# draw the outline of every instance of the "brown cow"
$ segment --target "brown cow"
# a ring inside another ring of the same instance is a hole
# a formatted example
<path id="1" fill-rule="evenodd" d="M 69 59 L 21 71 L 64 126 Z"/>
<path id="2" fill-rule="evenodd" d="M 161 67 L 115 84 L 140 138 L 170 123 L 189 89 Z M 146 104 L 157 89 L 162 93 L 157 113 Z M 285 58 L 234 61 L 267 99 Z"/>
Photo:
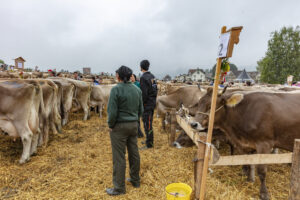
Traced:
<path id="1" fill-rule="evenodd" d="M 157 102 L 156 106 L 158 115 L 160 115 L 161 118 L 162 116 L 162 121 L 163 129 L 165 129 L 165 118 L 168 112 L 170 112 L 172 108 L 175 108 L 177 111 L 183 104 L 185 107 L 189 107 L 197 103 L 201 97 L 205 94 L 205 90 L 200 88 L 196 86 L 187 86 L 178 89 L 172 93 L 168 95 L 164 95 L 160 96 L 157 97 Z"/>
<path id="2" fill-rule="evenodd" d="M 39 84 L 34 83 L 26 83 L 23 81 L 15 80 L 0 81 L 0 128 L 10 136 L 15 137 L 21 137 L 23 145 L 23 152 L 21 157 L 19 161 L 22 164 L 29 160 L 31 155 L 35 153 L 37 149 L 37 144 L 40 131 L 39 126 L 39 113 L 42 113 L 43 105 L 42 90 Z"/>
<path id="3" fill-rule="evenodd" d="M 217 100 L 214 127 L 222 130 L 234 145 L 242 151 L 249 152 L 250 150 L 254 150 L 259 154 L 263 154 L 270 153 L 274 147 L 277 148 L 281 148 L 289 151 L 293 151 L 293 146 L 295 138 L 300 138 L 300 113 L 298 108 L 300 107 L 300 93 L 294 92 L 285 93 L 275 92 L 267 92 L 243 91 L 227 92 L 223 91 L 223 94 L 219 94 Z M 210 109 L 212 93 L 211 87 L 200 100 L 198 106 L 198 110 L 195 118 L 199 123 L 198 128 L 207 128 L 209 120 L 208 115 Z M 257 168 L 259 177 L 261 182 L 260 193 L 260 199 L 270 199 L 266 185 L 266 177 L 267 167 L 264 165 L 258 165 Z"/>
<path id="4" fill-rule="evenodd" d="M 90 114 L 89 105 L 90 101 L 91 85 L 91 84 L 81 81 L 66 78 L 67 81 L 73 84 L 74 84 L 75 88 L 74 96 L 74 100 L 77 104 L 79 106 L 83 109 L 84 113 L 84 115 L 83 120 L 87 120 L 89 118 Z"/>
<path id="5" fill-rule="evenodd" d="M 71 112 L 72 104 L 72 99 L 74 95 L 75 87 L 75 85 L 67 81 L 66 79 L 62 78 L 54 78 L 56 77 L 49 79 L 52 80 L 58 87 L 58 109 L 61 116 L 62 121 L 62 125 L 66 125 L 68 121 L 68 117 L 70 110 Z"/>
<path id="6" fill-rule="evenodd" d="M 92 88 L 90 102 L 91 107 L 93 107 L 98 106 L 100 118 L 102 117 L 103 108 L 106 104 L 107 105 L 111 89 L 116 85 L 93 85 Z"/>

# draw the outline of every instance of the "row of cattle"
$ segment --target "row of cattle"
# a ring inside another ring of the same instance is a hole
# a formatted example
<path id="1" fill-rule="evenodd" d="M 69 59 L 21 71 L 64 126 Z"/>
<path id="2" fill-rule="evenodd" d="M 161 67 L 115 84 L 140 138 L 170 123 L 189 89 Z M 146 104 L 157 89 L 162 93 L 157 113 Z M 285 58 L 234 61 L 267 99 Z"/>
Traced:
<path id="1" fill-rule="evenodd" d="M 217 97 L 214 126 L 214 133 L 223 133 L 229 143 L 233 146 L 235 151 L 239 154 L 246 154 L 251 153 L 266 154 L 271 153 L 273 148 L 278 148 L 290 151 L 293 151 L 294 140 L 300 138 L 300 90 L 296 88 L 274 88 L 266 87 L 226 88 L 220 91 Z M 157 102 L 158 114 L 165 116 L 171 108 L 179 109 L 183 107 L 187 108 L 190 116 L 194 121 L 190 124 L 195 128 L 202 131 L 207 130 L 209 121 L 209 117 L 212 95 L 213 91 L 212 88 L 202 89 L 194 85 L 189 87 L 183 87 L 169 94 L 158 97 Z M 260 194 L 260 199 L 270 199 L 266 185 L 266 177 L 267 167 L 264 165 L 257 165 L 258 175 L 261 181 Z M 183 144 L 191 144 L 193 143 L 187 135 L 180 135 L 176 142 Z M 252 173 L 247 175 L 254 175 Z"/>
<path id="2" fill-rule="evenodd" d="M 90 115 L 90 107 L 99 108 L 100 116 L 102 115 L 102 108 L 108 101 L 110 90 L 114 85 L 91 85 L 91 83 L 65 78 L 51 78 L 47 79 L 30 79 L 26 80 L 16 79 L 0 79 L 0 132 L 15 138 L 20 137 L 23 144 L 23 151 L 19 162 L 24 163 L 28 161 L 31 155 L 37 152 L 37 146 L 47 145 L 49 137 L 49 129 L 54 133 L 61 132 L 63 126 L 67 124 L 69 113 L 74 110 L 82 109 L 84 113 L 83 120 L 87 120 Z"/>

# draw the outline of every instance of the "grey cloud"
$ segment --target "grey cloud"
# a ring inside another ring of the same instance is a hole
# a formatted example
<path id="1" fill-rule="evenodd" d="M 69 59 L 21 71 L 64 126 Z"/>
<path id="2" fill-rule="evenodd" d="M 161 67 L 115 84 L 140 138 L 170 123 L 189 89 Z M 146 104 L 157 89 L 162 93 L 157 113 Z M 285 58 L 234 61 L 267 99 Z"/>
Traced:
<path id="1" fill-rule="evenodd" d="M 264 54 L 267 48 L 267 42 L 272 31 L 278 30 L 283 26 L 294 26 L 299 25 L 300 11 L 299 13 L 300 2 L 296 0 L 284 1 L 274 0 L 258 1 L 240 1 L 236 0 L 226 1 L 199 1 L 195 0 L 183 1 L 176 0 L 154 1 L 146 0 L 140 1 L 136 0 L 124 1 L 86 1 L 16 1 L 1 1 L 0 12 L 1 35 L 0 42 L 0 58 L 11 64 L 12 59 L 22 55 L 27 61 L 25 66 L 30 67 L 37 65 L 44 70 L 51 68 L 64 69 L 74 71 L 87 66 L 92 67 L 92 72 L 114 72 L 116 68 L 123 64 L 133 68 L 135 73 L 139 72 L 139 61 L 146 58 L 151 61 L 151 70 L 159 77 L 167 73 L 173 75 L 187 72 L 188 68 L 196 67 L 209 68 L 215 64 L 219 33 L 223 24 L 229 27 L 242 25 L 244 28 L 240 37 L 240 43 L 235 47 L 233 56 L 230 60 L 242 69 L 254 70 L 257 62 Z"/>

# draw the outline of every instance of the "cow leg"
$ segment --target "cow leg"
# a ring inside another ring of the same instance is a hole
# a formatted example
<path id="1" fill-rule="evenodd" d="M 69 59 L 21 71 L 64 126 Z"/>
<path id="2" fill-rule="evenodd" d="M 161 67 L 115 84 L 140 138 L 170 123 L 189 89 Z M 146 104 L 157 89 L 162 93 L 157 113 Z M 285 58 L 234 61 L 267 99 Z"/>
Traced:
<path id="1" fill-rule="evenodd" d="M 46 146 L 48 142 L 49 138 L 49 120 L 47 116 L 47 119 L 45 121 L 43 135 L 43 145 L 45 145 Z"/>
<path id="2" fill-rule="evenodd" d="M 216 149 L 219 149 L 220 147 L 220 140 L 216 139 L 215 141 L 215 145 Z"/>
<path id="3" fill-rule="evenodd" d="M 98 107 L 99 111 L 98 109 L 99 115 L 99 117 L 102 118 L 103 116 L 103 104 L 99 104 Z"/>
<path id="4" fill-rule="evenodd" d="M 247 181 L 250 182 L 255 182 L 255 165 L 244 165 L 242 166 L 243 174 L 247 176 Z"/>
<path id="5" fill-rule="evenodd" d="M 30 159 L 30 153 L 32 140 L 33 134 L 31 130 L 29 128 L 27 124 L 26 125 L 20 124 L 21 125 L 16 125 L 16 127 L 18 131 L 21 136 L 21 138 L 23 146 L 23 150 L 22 155 L 19 161 L 20 164 L 22 164 L 26 162 Z"/>
<path id="6" fill-rule="evenodd" d="M 33 134 L 32 140 L 31 144 L 30 155 L 36 154 L 37 150 L 38 141 L 40 133 L 39 135 L 40 130 L 39 132 L 38 130 L 38 134 Z"/>
<path id="7" fill-rule="evenodd" d="M 166 130 L 165 117 L 162 117 L 161 120 L 162 125 L 162 129 L 165 131 Z"/>
<path id="8" fill-rule="evenodd" d="M 64 112 L 64 116 L 62 122 L 62 124 L 63 126 L 67 124 L 68 122 L 68 112 Z"/>
<path id="9" fill-rule="evenodd" d="M 257 169 L 259 178 L 261 183 L 260 192 L 260 199 L 263 200 L 267 200 L 271 199 L 269 197 L 268 190 L 266 186 L 266 180 L 267 166 L 265 165 L 257 165 Z"/>
<path id="10" fill-rule="evenodd" d="M 43 140 L 43 135 L 41 132 L 38 136 L 38 145 L 39 147 L 42 146 L 44 141 Z"/>
<path id="11" fill-rule="evenodd" d="M 235 150 L 234 152 L 235 149 L 233 145 L 229 142 L 226 143 L 230 146 L 230 149 L 231 155 L 235 155 L 234 154 Z"/>
<path id="12" fill-rule="evenodd" d="M 279 153 L 279 149 L 277 148 L 273 148 L 272 153 L 273 154 L 278 154 Z"/>
<path id="13" fill-rule="evenodd" d="M 89 111 L 87 107 L 86 106 L 83 108 L 84 114 L 83 120 L 86 121 L 88 119 L 89 115 L 89 113 L 88 115 Z"/>
<path id="14" fill-rule="evenodd" d="M 83 120 L 86 121 L 89 117 L 89 109 L 88 105 L 87 105 L 83 102 L 80 101 L 80 105 L 84 112 L 84 115 Z"/>
<path id="15" fill-rule="evenodd" d="M 268 190 L 266 184 L 266 183 L 267 165 L 257 165 L 257 170 L 259 178 L 261 183 L 260 190 L 260 199 L 265 200 L 270 200 Z M 256 149 L 258 154 L 266 154 L 271 152 L 272 150 L 273 145 L 272 144 L 268 144 L 264 143 L 265 144 L 258 144 Z"/>

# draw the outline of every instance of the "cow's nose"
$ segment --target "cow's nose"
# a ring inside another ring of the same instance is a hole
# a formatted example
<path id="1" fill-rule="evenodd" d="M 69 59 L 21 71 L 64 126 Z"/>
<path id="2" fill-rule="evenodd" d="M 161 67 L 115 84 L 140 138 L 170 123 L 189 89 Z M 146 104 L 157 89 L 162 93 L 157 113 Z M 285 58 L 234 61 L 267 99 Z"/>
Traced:
<path id="1" fill-rule="evenodd" d="M 198 125 L 198 123 L 196 122 L 192 122 L 191 125 L 192 128 L 196 129 Z"/>
<path id="2" fill-rule="evenodd" d="M 173 143 L 173 146 L 179 149 L 183 147 L 176 141 Z"/>

